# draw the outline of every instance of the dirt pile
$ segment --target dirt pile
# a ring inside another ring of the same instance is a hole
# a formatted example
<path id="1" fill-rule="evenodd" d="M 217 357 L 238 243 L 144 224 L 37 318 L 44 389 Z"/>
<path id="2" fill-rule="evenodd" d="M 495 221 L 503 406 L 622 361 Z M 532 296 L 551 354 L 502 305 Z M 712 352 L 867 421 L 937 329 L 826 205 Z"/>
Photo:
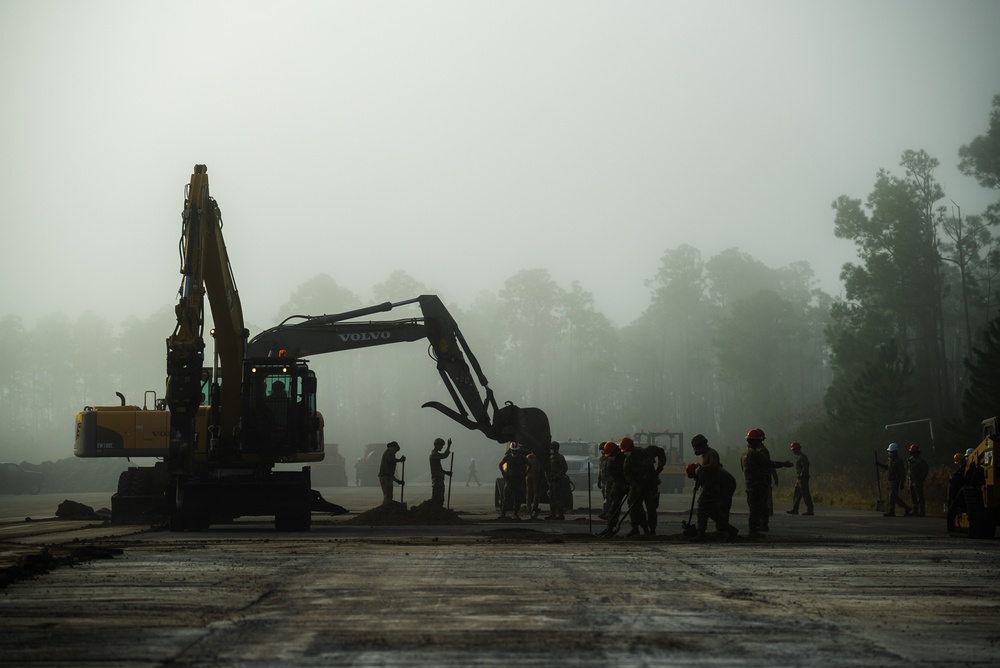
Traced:
<path id="1" fill-rule="evenodd" d="M 397 502 L 392 502 L 386 505 L 375 507 L 347 520 L 347 524 L 373 526 L 400 525 L 442 525 L 461 524 L 465 522 L 454 511 L 437 505 L 428 500 L 408 509 L 404 504 Z"/>
<path id="2" fill-rule="evenodd" d="M 87 520 L 110 521 L 111 517 L 111 511 L 105 507 L 97 511 L 90 506 L 71 500 L 65 500 L 57 506 L 56 517 L 66 520 Z"/>
<path id="3" fill-rule="evenodd" d="M 122 548 L 88 545 L 80 546 L 54 546 L 52 551 L 47 547 L 42 548 L 39 552 L 26 554 L 18 558 L 14 564 L 0 569 L 0 589 L 7 587 L 11 583 L 48 573 L 61 566 L 74 566 L 89 561 L 101 559 L 111 559 L 124 553 Z"/>

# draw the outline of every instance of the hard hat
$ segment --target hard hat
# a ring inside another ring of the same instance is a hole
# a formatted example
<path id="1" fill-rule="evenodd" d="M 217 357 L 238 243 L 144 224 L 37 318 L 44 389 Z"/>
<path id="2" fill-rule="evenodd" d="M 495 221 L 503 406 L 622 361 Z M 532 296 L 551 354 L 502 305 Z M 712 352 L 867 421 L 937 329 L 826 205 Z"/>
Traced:
<path id="1" fill-rule="evenodd" d="M 632 439 L 627 436 L 621 439 L 619 447 L 622 452 L 627 452 L 631 450 L 634 444 Z"/>
<path id="2" fill-rule="evenodd" d="M 974 448 L 970 448 L 966 450 L 965 455 L 967 457 L 973 453 L 974 452 Z"/>
<path id="3" fill-rule="evenodd" d="M 512 442 L 510 446 L 511 451 L 512 450 L 518 450 L 520 449 L 520 445 L 516 442 Z"/>
<path id="4" fill-rule="evenodd" d="M 696 434 L 691 440 L 691 445 L 696 448 L 700 445 L 704 445 L 708 443 L 707 438 L 701 434 Z"/>
<path id="5" fill-rule="evenodd" d="M 790 450 L 797 450 L 801 448 L 801 447 L 800 443 L 796 442 L 792 442 L 790 446 Z"/>
<path id="6" fill-rule="evenodd" d="M 887 448 L 887 452 L 894 453 L 894 452 L 898 452 L 899 448 L 898 444 L 894 442 L 889 444 Z"/>
<path id="7" fill-rule="evenodd" d="M 613 442 L 606 442 L 603 447 L 603 451 L 606 456 L 609 456 L 617 450 L 618 448 L 617 444 Z"/>
<path id="8" fill-rule="evenodd" d="M 765 436 L 763 430 L 756 428 L 749 430 L 746 436 L 746 440 L 765 440 Z"/>
<path id="9" fill-rule="evenodd" d="M 959 464 L 965 461 L 966 457 L 964 456 L 960 453 L 955 453 L 953 457 L 953 460 L 955 464 Z"/>
<path id="10" fill-rule="evenodd" d="M 920 450 L 919 446 L 915 444 L 911 444 L 908 448 L 908 452 L 913 453 L 918 453 L 921 451 Z"/>

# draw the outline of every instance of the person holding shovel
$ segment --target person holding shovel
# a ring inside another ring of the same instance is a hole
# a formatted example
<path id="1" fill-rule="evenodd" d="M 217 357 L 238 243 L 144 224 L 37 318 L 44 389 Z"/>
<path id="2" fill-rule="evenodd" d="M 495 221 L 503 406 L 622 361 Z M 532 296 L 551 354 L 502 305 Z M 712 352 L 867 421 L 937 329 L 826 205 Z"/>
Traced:
<path id="1" fill-rule="evenodd" d="M 633 440 L 626 436 L 619 443 L 619 448 L 624 455 L 623 471 L 629 486 L 628 500 L 630 509 L 631 530 L 626 537 L 638 535 L 641 529 L 650 535 L 655 535 L 657 522 L 657 512 L 659 500 L 659 475 L 666 463 L 666 454 L 662 447 L 652 445 L 641 447 L 635 446 Z"/>
<path id="2" fill-rule="evenodd" d="M 522 448 L 517 442 L 511 441 L 506 453 L 499 463 L 498 467 L 504 480 L 501 502 L 501 513 L 498 519 L 502 520 L 507 518 L 507 511 L 512 510 L 514 519 L 520 521 L 520 509 L 525 499 L 525 492 L 527 465 L 525 452 L 528 448 Z"/>
<path id="3" fill-rule="evenodd" d="M 887 464 L 876 461 L 877 466 L 887 471 L 887 478 L 889 486 L 889 498 L 886 512 L 882 513 L 884 517 L 896 517 L 896 505 L 903 508 L 906 516 L 912 515 L 912 509 L 899 497 L 904 485 L 906 473 L 904 463 L 899 457 L 899 445 L 893 441 L 887 448 Z"/>
<path id="4" fill-rule="evenodd" d="M 383 497 L 382 506 L 387 505 L 393 501 L 393 482 L 398 483 L 402 488 L 405 484 L 404 479 L 396 479 L 395 472 L 397 462 L 405 462 L 405 455 L 397 459 L 395 454 L 399 452 L 400 447 L 397 442 L 393 441 L 388 443 L 381 459 L 378 475 L 379 482 L 383 493 Z"/>
<path id="5" fill-rule="evenodd" d="M 550 454 L 547 475 L 549 486 L 549 496 L 550 514 L 544 519 L 549 520 L 565 520 L 564 513 L 565 509 L 562 496 L 564 489 L 564 484 L 567 478 L 568 466 L 566 459 L 559 451 L 561 445 L 556 441 L 551 441 L 550 446 Z"/>
<path id="6" fill-rule="evenodd" d="M 436 438 L 433 443 L 432 451 L 429 456 L 429 462 L 431 475 L 432 491 L 431 501 L 435 506 L 444 507 L 444 488 L 445 476 L 451 476 L 453 471 L 444 471 L 442 462 L 449 456 L 452 440 L 449 438 L 446 443 L 442 438 Z"/>
<path id="7" fill-rule="evenodd" d="M 689 466 L 688 475 L 696 480 L 696 489 L 700 489 L 701 493 L 698 500 L 696 533 L 691 538 L 697 541 L 706 541 L 707 524 L 710 519 L 714 522 L 718 530 L 726 535 L 728 541 L 734 540 L 739 530 L 728 522 L 728 514 L 723 509 L 731 507 L 733 493 L 735 486 L 723 483 L 723 475 L 733 478 L 722 467 L 718 452 L 709 447 L 707 437 L 698 433 L 691 441 L 694 454 L 702 460 Z"/>
<path id="8" fill-rule="evenodd" d="M 613 537 L 618 531 L 623 507 L 626 501 L 629 486 L 624 474 L 623 465 L 625 457 L 618 447 L 617 442 L 611 441 L 605 444 L 603 452 L 607 462 L 604 466 L 604 483 L 608 499 L 607 528 L 598 535 L 605 537 Z"/>

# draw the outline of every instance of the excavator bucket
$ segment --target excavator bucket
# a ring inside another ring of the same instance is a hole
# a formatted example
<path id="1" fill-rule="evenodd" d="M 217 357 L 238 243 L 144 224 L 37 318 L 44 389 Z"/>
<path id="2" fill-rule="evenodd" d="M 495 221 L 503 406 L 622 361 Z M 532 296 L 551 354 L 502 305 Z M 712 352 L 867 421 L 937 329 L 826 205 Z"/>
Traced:
<path id="1" fill-rule="evenodd" d="M 538 408 L 531 407 L 521 408 L 509 402 L 494 415 L 493 428 L 497 435 L 493 438 L 499 442 L 515 441 L 520 444 L 526 446 L 542 460 L 547 462 L 549 455 L 549 449 L 551 442 L 551 437 L 549 421 L 545 412 Z"/>

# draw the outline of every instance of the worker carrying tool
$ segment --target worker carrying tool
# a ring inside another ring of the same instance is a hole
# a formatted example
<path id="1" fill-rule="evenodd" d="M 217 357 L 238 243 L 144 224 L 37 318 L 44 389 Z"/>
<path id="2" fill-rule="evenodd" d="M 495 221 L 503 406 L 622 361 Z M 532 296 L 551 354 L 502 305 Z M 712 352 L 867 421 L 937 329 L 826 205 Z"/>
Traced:
<path id="1" fill-rule="evenodd" d="M 452 470 L 444 470 L 442 462 L 449 456 L 452 442 L 450 438 L 446 441 L 441 438 L 436 438 L 433 443 L 432 451 L 429 456 L 430 469 L 432 488 L 432 495 L 431 500 L 433 504 L 440 507 L 444 507 L 445 493 L 445 476 L 452 476 Z"/>
<path id="2" fill-rule="evenodd" d="M 738 535 L 738 529 L 727 521 L 732 502 L 732 497 L 736 487 L 735 478 L 723 468 L 718 453 L 709 446 L 707 438 L 701 434 L 697 434 L 691 441 L 694 454 L 701 458 L 700 462 L 689 464 L 687 469 L 688 477 L 696 480 L 696 489 L 702 490 L 698 501 L 696 533 L 690 538 L 699 541 L 706 540 L 707 524 L 710 519 L 715 523 L 717 528 L 730 542 Z"/>
<path id="3" fill-rule="evenodd" d="M 393 501 L 393 483 L 399 484 L 403 488 L 405 482 L 403 477 L 399 478 L 395 478 L 396 463 L 403 463 L 405 467 L 405 455 L 398 458 L 396 456 L 400 449 L 400 447 L 396 440 L 388 443 L 381 459 L 378 475 L 379 482 L 383 493 L 383 497 L 382 506 L 387 505 Z M 402 501 L 402 488 L 401 490 L 401 503 Z"/>

